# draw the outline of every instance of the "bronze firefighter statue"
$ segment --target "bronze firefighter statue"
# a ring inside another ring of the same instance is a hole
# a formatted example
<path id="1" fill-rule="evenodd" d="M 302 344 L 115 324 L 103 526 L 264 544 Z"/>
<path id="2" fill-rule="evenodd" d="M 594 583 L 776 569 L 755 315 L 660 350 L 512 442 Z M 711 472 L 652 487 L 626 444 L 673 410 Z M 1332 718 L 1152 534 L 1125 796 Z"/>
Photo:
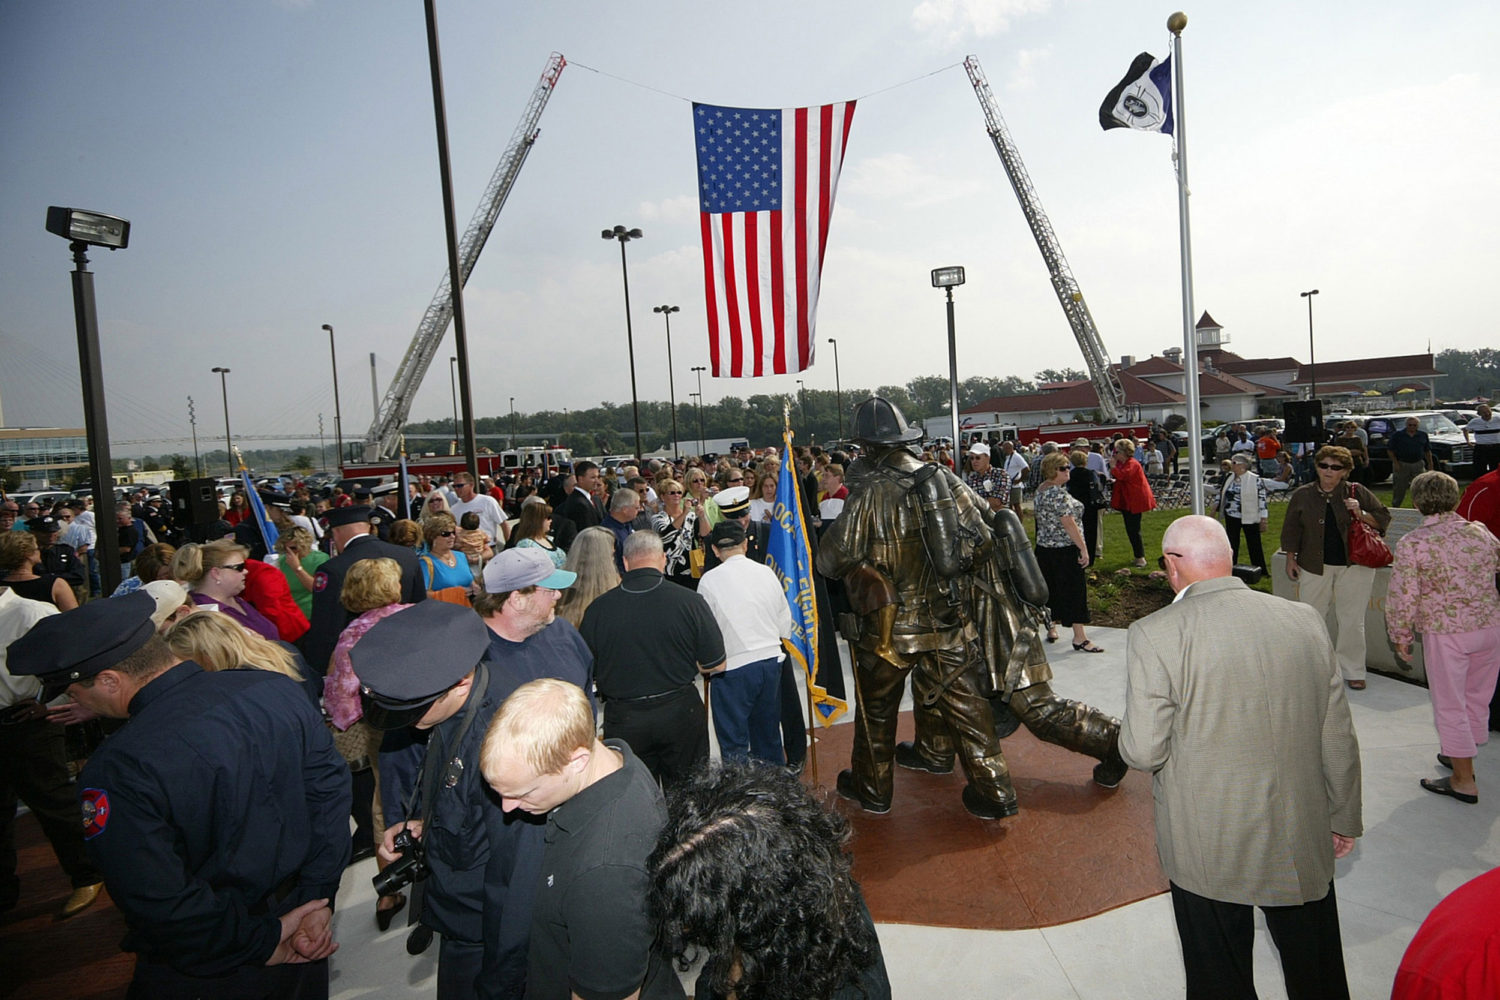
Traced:
<path id="1" fill-rule="evenodd" d="M 873 396 L 856 407 L 852 435 L 865 449 L 846 480 L 851 491 L 844 509 L 820 541 L 819 572 L 845 581 L 854 612 L 841 618 L 841 630 L 854 646 L 857 701 L 851 768 L 838 774 L 837 791 L 872 812 L 888 812 L 893 796 L 893 763 L 938 774 L 951 772 L 956 755 L 968 779 L 961 798 L 969 813 L 994 820 L 1018 813 L 1018 803 L 996 730 L 996 717 L 1013 715 L 1038 738 L 1098 759 L 1093 779 L 1103 787 L 1116 788 L 1128 769 L 1118 752 L 1119 721 L 1088 706 L 1058 697 L 1050 688 L 1051 671 L 1037 633 L 1045 621 L 1046 587 L 1018 517 L 1008 509 L 993 513 L 951 470 L 919 460 L 912 447 L 923 437 L 888 400 Z M 909 673 L 915 707 L 916 742 L 895 745 L 898 709 Z"/>

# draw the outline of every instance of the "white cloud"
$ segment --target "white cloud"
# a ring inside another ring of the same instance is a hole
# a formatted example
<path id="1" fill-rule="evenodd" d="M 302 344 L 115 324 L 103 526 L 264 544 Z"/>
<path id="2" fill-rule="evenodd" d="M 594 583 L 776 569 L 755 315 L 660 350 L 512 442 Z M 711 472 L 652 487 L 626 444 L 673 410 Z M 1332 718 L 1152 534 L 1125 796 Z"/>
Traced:
<path id="1" fill-rule="evenodd" d="M 685 195 L 653 202 L 640 202 L 637 216 L 645 222 L 657 222 L 680 223 L 695 219 L 699 212 L 697 195 Z"/>
<path id="2" fill-rule="evenodd" d="M 1007 83 L 1007 89 L 1011 91 L 1027 91 L 1035 89 L 1037 82 L 1037 72 L 1042 65 L 1050 60 L 1053 48 L 1049 45 L 1039 49 L 1023 49 L 1018 52 L 1015 65 L 1010 78 Z"/>
<path id="3" fill-rule="evenodd" d="M 931 164 L 904 153 L 891 153 L 862 159 L 852 164 L 841 179 L 840 195 L 885 200 L 898 200 L 910 208 L 925 207 L 971 196 L 984 187 L 973 178 L 955 177 Z"/>
<path id="4" fill-rule="evenodd" d="M 985 38 L 1007 31 L 1013 20 L 1027 15 L 1043 13 L 1051 7 L 1051 0 L 923 0 L 911 13 L 911 24 L 915 29 L 942 45 L 953 45 L 970 37 Z"/>

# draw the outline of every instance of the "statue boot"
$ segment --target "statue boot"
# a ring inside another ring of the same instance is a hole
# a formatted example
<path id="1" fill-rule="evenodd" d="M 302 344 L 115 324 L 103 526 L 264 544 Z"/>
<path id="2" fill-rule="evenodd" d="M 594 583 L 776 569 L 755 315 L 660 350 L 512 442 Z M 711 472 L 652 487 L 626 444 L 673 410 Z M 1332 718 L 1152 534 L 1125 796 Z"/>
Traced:
<path id="1" fill-rule="evenodd" d="M 1011 708 L 1038 739 L 1099 759 L 1093 774 L 1096 783 L 1107 788 L 1117 787 L 1129 769 L 1118 750 L 1120 721 L 1080 702 L 1060 698 L 1051 691 L 1050 685 L 1044 682 L 1018 690 L 1012 695 Z"/>
<path id="2" fill-rule="evenodd" d="M 1003 756 L 998 750 L 992 756 L 974 759 L 964 757 L 964 767 L 969 781 L 962 791 L 962 802 L 967 811 L 981 819 L 1001 819 L 1016 815 L 1019 811 L 1018 799 Z"/>

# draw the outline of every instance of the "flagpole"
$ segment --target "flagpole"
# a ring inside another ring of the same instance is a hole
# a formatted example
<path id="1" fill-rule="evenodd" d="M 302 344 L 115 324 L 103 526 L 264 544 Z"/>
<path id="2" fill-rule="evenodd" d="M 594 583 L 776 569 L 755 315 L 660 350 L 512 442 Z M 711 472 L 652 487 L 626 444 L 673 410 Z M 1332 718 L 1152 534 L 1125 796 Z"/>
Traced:
<path id="1" fill-rule="evenodd" d="M 1184 75 L 1181 46 L 1181 33 L 1187 22 L 1186 14 L 1176 11 L 1168 18 L 1167 27 L 1172 36 L 1172 54 L 1175 95 L 1173 111 L 1175 122 L 1174 133 L 1178 187 L 1184 353 L 1184 384 L 1188 422 L 1191 507 L 1194 514 L 1204 514 L 1204 472 L 1202 462 L 1202 417 L 1200 408 L 1197 341 L 1195 333 L 1191 252 L 1185 104 L 1183 96 Z"/>

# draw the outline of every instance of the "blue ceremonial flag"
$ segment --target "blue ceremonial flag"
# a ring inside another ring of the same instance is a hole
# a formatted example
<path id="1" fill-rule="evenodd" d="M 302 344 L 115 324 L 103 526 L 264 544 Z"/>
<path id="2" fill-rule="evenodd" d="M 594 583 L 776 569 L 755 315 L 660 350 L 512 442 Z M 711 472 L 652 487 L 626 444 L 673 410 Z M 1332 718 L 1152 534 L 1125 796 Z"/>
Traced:
<path id="1" fill-rule="evenodd" d="M 1134 60 L 1124 78 L 1108 94 L 1100 107 L 1099 120 L 1103 129 L 1124 128 L 1173 134 L 1174 128 L 1170 56 L 1158 61 L 1150 53 L 1141 53 Z"/>
<path id="2" fill-rule="evenodd" d="M 275 525 L 269 520 L 264 504 L 257 490 L 251 481 L 248 470 L 242 464 L 240 471 L 247 498 L 255 517 L 266 546 L 268 552 L 273 551 L 279 536 L 279 532 Z"/>
<path id="3" fill-rule="evenodd" d="M 784 440 L 776 500 L 767 541 L 766 563 L 776 574 L 785 592 L 793 620 L 791 637 L 783 642 L 788 653 L 806 676 L 814 716 L 820 725 L 828 726 L 847 711 L 847 703 L 830 695 L 815 682 L 818 675 L 819 630 L 812 553 L 803 514 L 798 474 L 794 462 L 791 428 L 788 422 L 784 427 Z"/>
<path id="4" fill-rule="evenodd" d="M 411 500 L 409 473 L 406 454 L 404 450 L 404 436 L 402 440 L 403 445 L 399 462 L 397 518 L 402 519 L 412 519 L 410 504 Z"/>

